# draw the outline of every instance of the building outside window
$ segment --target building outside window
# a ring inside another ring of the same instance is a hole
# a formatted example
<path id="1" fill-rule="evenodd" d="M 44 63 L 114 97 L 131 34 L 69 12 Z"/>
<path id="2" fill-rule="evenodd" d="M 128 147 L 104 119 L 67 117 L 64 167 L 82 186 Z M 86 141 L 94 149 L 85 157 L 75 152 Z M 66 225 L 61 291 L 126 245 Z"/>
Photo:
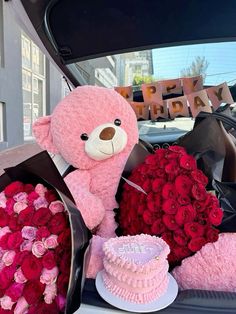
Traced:
<path id="1" fill-rule="evenodd" d="M 22 33 L 21 37 L 22 45 L 22 77 L 23 99 L 24 139 L 27 140 L 32 138 L 32 125 L 41 115 L 42 117 L 45 113 L 45 57 L 38 47 L 34 44 L 28 36 Z"/>

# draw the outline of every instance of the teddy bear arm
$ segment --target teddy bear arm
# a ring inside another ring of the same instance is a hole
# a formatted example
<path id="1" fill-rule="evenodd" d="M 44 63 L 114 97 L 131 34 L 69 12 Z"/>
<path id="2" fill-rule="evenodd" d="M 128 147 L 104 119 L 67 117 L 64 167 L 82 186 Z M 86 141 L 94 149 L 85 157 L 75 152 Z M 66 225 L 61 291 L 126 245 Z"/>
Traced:
<path id="1" fill-rule="evenodd" d="M 101 222 L 105 214 L 105 210 L 102 201 L 95 195 L 90 192 L 90 184 L 91 180 L 89 172 L 85 171 L 75 170 L 67 175 L 64 179 L 75 201 L 76 205 L 80 211 L 82 215 L 86 225 L 91 231 L 98 226 Z"/>

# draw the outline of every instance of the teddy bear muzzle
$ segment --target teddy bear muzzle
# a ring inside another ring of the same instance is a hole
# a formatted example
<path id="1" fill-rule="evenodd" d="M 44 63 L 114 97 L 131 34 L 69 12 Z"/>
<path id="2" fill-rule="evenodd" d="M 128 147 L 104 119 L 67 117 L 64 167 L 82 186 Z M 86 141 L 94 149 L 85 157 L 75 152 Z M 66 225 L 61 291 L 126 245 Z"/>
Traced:
<path id="1" fill-rule="evenodd" d="M 93 130 L 89 135 L 88 139 L 85 143 L 85 151 L 90 158 L 97 161 L 107 159 L 121 152 L 125 147 L 127 143 L 127 134 L 124 129 L 111 123 L 100 125 Z"/>

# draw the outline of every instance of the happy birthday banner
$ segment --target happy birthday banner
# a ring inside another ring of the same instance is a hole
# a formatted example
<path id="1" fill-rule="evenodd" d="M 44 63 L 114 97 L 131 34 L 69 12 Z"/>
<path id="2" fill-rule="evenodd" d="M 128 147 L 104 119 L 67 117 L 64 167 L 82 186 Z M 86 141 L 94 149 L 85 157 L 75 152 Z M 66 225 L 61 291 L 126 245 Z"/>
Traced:
<path id="1" fill-rule="evenodd" d="M 150 109 L 151 119 L 155 120 L 159 117 L 168 118 L 168 113 L 172 119 L 178 116 L 188 117 L 190 108 L 193 117 L 196 117 L 200 111 L 208 112 L 212 112 L 212 106 L 214 111 L 223 103 L 233 104 L 234 102 L 228 86 L 226 82 L 216 86 L 205 89 L 203 89 L 203 81 L 202 76 L 198 76 L 194 77 L 189 77 L 177 79 L 165 80 L 141 85 L 144 102 L 137 102 L 133 101 L 133 95 L 132 86 L 120 87 L 115 87 L 115 90 L 119 93 L 129 102 L 136 114 L 138 120 L 141 118 L 145 120 L 149 119 L 149 111 Z M 172 94 L 180 94 L 181 96 L 165 100 L 163 100 L 163 96 L 169 95 Z"/>

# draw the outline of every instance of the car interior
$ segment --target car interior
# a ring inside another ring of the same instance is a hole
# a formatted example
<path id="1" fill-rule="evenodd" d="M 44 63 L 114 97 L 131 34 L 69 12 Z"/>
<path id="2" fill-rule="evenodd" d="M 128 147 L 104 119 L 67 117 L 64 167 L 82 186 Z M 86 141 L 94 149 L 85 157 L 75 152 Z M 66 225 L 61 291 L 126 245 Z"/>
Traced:
<path id="1" fill-rule="evenodd" d="M 137 0 L 104 1 L 84 0 L 22 0 L 18 1 L 9 1 L 22 27 L 26 31 L 42 50 L 57 66 L 66 78 L 70 89 L 84 84 L 84 78 L 78 70 L 78 63 L 87 60 L 118 54 L 167 47 L 209 43 L 232 42 L 236 40 L 236 13 L 234 0 L 223 2 L 218 0 L 198 1 L 191 0 L 171 1 L 151 0 L 147 1 Z M 236 313 L 236 293 L 220 291 L 186 290 L 179 292 L 175 301 L 168 307 L 155 313 L 172 314 L 195 314 Z M 166 148 L 175 143 L 194 127 L 195 119 L 191 117 L 163 118 L 159 118 L 154 121 L 150 119 L 137 121 L 141 140 L 151 144 L 153 148 Z M 75 313 L 87 314 L 98 313 L 123 313 L 106 302 L 97 293 L 93 279 L 87 279 L 84 283 L 81 306 Z M 64 175 L 68 170 L 68 166 L 61 158 L 55 157 L 55 161 L 60 172 Z M 232 117 L 236 117 L 236 110 L 233 105 L 225 104 L 217 111 L 229 109 Z M 134 93 L 134 101 L 143 102 L 143 96 L 141 91 L 137 89 Z M 229 86 L 233 98 L 236 103 L 236 83 Z M 170 94 L 163 99 L 173 98 L 180 95 Z"/>

